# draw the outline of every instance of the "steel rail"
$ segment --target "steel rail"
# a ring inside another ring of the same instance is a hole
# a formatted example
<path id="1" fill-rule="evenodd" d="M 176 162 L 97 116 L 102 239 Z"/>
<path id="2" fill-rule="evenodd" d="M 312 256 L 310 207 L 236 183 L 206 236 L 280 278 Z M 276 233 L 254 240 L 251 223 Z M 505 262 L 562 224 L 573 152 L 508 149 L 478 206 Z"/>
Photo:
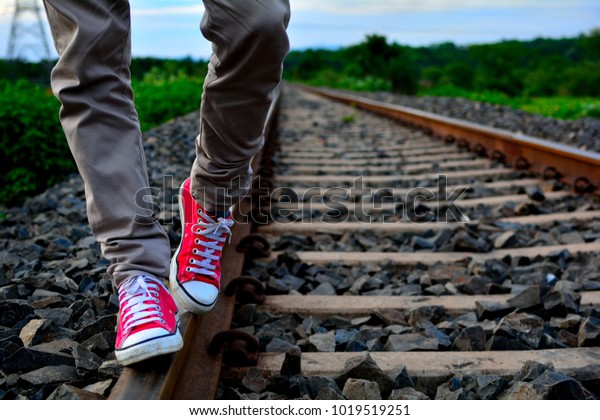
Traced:
<path id="1" fill-rule="evenodd" d="M 494 128 L 454 118 L 447 117 L 403 106 L 385 103 L 329 89 L 304 86 L 300 86 L 303 90 L 337 101 L 393 118 L 425 129 L 437 136 L 466 147 L 482 155 L 503 160 L 518 169 L 527 170 L 548 178 L 552 177 L 559 178 L 579 191 L 593 191 L 600 195 L 600 154 L 522 134 L 514 133 L 504 129 Z"/>

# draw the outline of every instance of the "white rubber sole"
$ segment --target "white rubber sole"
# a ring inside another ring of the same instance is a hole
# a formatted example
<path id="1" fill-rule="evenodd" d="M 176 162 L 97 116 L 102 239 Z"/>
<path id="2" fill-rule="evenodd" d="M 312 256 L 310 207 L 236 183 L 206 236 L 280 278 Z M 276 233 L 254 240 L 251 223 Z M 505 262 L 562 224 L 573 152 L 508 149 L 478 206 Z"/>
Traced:
<path id="1" fill-rule="evenodd" d="M 179 283 L 177 279 L 178 266 L 176 262 L 176 257 L 173 257 L 170 269 L 170 288 L 171 294 L 177 305 L 178 309 L 187 311 L 194 314 L 201 315 L 206 313 L 213 309 L 217 300 L 215 300 L 211 305 L 202 305 L 195 301 L 190 297 Z"/>
<path id="2" fill-rule="evenodd" d="M 178 329 L 175 334 L 161 337 L 134 345 L 130 347 L 120 350 L 115 350 L 115 354 L 116 358 L 122 365 L 126 366 L 148 359 L 162 355 L 173 353 L 179 350 L 183 347 L 183 339 Z"/>

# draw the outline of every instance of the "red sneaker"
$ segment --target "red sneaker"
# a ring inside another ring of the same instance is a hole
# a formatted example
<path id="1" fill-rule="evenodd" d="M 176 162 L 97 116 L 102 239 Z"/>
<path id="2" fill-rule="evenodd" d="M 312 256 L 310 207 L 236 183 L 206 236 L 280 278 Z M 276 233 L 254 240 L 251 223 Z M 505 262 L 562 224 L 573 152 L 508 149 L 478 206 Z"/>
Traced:
<path id="1" fill-rule="evenodd" d="M 177 351 L 183 347 L 183 340 L 178 330 L 177 308 L 170 294 L 162 282 L 148 276 L 136 276 L 122 283 L 118 288 L 119 304 L 119 316 L 115 349 L 116 358 L 123 365 L 129 365 L 152 357 Z"/>
<path id="2" fill-rule="evenodd" d="M 190 179 L 188 178 L 181 186 L 179 198 L 179 207 L 181 216 L 182 232 L 182 239 L 171 261 L 170 282 L 172 293 L 178 307 L 195 314 L 204 314 L 213 308 L 217 300 L 220 287 L 221 269 L 220 261 L 222 254 L 223 245 L 230 235 L 234 222 L 231 216 L 217 218 L 206 213 L 204 209 L 195 201 L 190 192 Z"/>

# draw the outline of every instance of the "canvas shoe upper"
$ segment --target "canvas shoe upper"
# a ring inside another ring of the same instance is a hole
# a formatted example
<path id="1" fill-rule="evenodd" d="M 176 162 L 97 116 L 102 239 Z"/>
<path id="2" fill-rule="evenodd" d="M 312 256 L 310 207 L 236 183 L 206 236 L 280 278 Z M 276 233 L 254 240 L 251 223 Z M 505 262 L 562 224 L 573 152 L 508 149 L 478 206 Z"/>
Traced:
<path id="1" fill-rule="evenodd" d="M 183 345 L 183 340 L 177 328 L 178 321 L 176 304 L 163 283 L 152 277 L 140 275 L 129 279 L 118 286 L 119 307 L 119 315 L 115 348 L 115 354 L 118 361 L 123 365 L 127 365 L 160 355 L 178 351 Z"/>
<path id="2" fill-rule="evenodd" d="M 202 314 L 208 312 L 215 304 L 219 294 L 221 274 L 221 266 L 220 262 L 224 243 L 230 239 L 231 231 L 234 222 L 231 216 L 223 217 L 217 217 L 210 215 L 195 201 L 190 192 L 190 179 L 188 178 L 181 186 L 179 198 L 179 207 L 181 216 L 182 232 L 182 239 L 171 261 L 170 283 L 173 296 L 179 307 L 194 314 Z"/>

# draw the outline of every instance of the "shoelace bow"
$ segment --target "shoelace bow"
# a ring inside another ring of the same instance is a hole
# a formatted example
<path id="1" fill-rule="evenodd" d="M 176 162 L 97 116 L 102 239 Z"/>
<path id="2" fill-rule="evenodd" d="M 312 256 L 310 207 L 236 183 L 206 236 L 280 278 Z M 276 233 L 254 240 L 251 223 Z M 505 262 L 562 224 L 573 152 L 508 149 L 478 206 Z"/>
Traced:
<path id="1" fill-rule="evenodd" d="M 159 285 L 153 280 L 147 279 L 143 276 L 137 276 L 126 281 L 119 289 L 119 296 L 121 319 L 125 333 L 138 326 L 157 321 L 163 324 L 166 322 L 163 317 L 164 315 L 158 298 L 159 294 Z"/>
<path id="2" fill-rule="evenodd" d="M 209 216 L 201 210 L 198 210 L 198 223 L 192 226 L 192 229 L 199 228 L 193 233 L 213 241 L 207 241 L 196 238 L 194 244 L 205 247 L 203 252 L 196 248 L 193 249 L 193 254 L 204 258 L 202 259 L 190 259 L 190 264 L 194 265 L 198 267 L 187 267 L 186 270 L 200 275 L 204 275 L 213 277 L 217 276 L 215 272 L 216 266 L 212 261 L 218 261 L 220 257 L 214 254 L 218 251 L 222 251 L 225 240 L 231 241 L 231 227 L 235 224 L 233 220 L 221 217 L 216 222 Z"/>

